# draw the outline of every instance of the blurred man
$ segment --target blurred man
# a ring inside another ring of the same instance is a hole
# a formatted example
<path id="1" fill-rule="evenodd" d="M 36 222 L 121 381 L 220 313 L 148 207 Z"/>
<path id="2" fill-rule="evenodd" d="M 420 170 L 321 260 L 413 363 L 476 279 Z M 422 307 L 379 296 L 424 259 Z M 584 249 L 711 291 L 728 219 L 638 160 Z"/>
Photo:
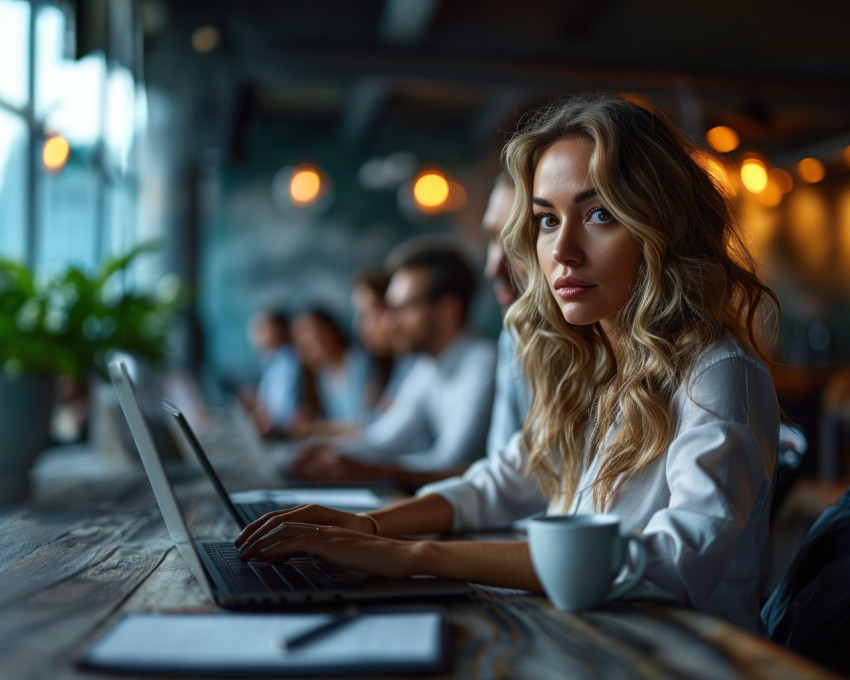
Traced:
<path id="1" fill-rule="evenodd" d="M 503 328 L 498 341 L 498 356 L 495 399 L 487 445 L 487 455 L 493 455 L 505 446 L 510 438 L 516 431 L 521 430 L 530 405 L 530 394 L 523 379 L 518 359 L 515 355 L 515 343 L 509 332 Z M 494 184 L 482 222 L 482 227 L 489 237 L 485 270 L 485 274 L 492 284 L 495 297 L 504 312 L 519 297 L 518 280 L 525 277 L 525 272 L 519 263 L 508 264 L 501 241 L 501 233 L 510 216 L 516 191 L 505 175 L 500 174 Z"/>
<path id="2" fill-rule="evenodd" d="M 474 336 L 467 327 L 467 317 L 475 286 L 475 276 L 464 259 L 452 248 L 430 246 L 409 249 L 397 258 L 386 296 L 387 305 L 393 321 L 393 340 L 397 354 L 417 352 L 421 354 L 407 375 L 389 409 L 366 428 L 359 437 L 306 449 L 292 467 L 291 474 L 312 479 L 335 480 L 394 479 L 413 488 L 460 470 L 480 456 L 485 447 L 493 401 L 496 354 L 492 341 Z"/>

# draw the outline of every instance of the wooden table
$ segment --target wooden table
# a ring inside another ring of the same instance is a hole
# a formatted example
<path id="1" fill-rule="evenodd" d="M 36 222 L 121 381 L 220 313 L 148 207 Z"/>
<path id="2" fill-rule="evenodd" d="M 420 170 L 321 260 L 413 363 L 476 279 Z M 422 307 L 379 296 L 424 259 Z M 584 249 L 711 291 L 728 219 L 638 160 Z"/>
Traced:
<path id="1" fill-rule="evenodd" d="M 171 543 L 140 468 L 100 469 L 78 452 L 52 458 L 50 471 L 43 472 L 37 498 L 30 504 L 0 508 L 0 680 L 95 678 L 74 668 L 74 659 L 122 613 L 133 611 L 215 611 Z M 638 605 L 620 604 L 578 615 L 555 611 L 544 597 L 482 589 L 474 595 L 445 602 L 453 642 L 451 678 L 588 678 L 714 678 L 725 680 L 736 678 L 830 678 L 834 676 L 786 650 L 715 619 L 678 608 L 648 604 Z M 210 528 L 210 535 L 233 536 L 234 527 L 208 493 L 201 493 L 191 507 L 195 517 Z M 190 479 L 185 482 L 194 491 L 198 485 Z"/>

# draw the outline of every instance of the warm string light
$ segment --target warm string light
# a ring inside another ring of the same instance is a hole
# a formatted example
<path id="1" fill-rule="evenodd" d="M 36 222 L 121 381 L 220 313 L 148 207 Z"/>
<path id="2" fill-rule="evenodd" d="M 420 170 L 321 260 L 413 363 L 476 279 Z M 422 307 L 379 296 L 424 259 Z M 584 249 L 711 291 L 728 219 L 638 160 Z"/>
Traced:
<path id="1" fill-rule="evenodd" d="M 408 195 L 413 197 L 412 205 L 421 212 L 428 215 L 432 215 L 447 211 L 456 211 L 465 205 L 467 198 L 466 189 L 440 169 L 428 168 L 419 172 L 407 189 Z"/>
<path id="2" fill-rule="evenodd" d="M 761 193 L 766 189 L 768 182 L 768 176 L 765 164 L 759 158 L 749 158 L 744 160 L 741 166 L 740 174 L 742 183 L 746 189 L 752 193 L 757 194 Z"/>
<path id="3" fill-rule="evenodd" d="M 794 186 L 794 182 L 790 173 L 783 169 L 774 167 L 768 170 L 768 178 L 769 182 L 775 185 L 783 196 L 791 192 Z"/>
<path id="4" fill-rule="evenodd" d="M 727 153 L 736 149 L 740 144 L 740 136 L 735 130 L 727 126 L 717 126 L 707 131 L 705 137 L 708 144 L 715 150 L 721 153 Z"/>
<path id="5" fill-rule="evenodd" d="M 55 172 L 63 168 L 69 158 L 70 150 L 69 143 L 62 137 L 57 135 L 48 139 L 44 144 L 42 156 L 45 167 L 49 170 Z"/>
<path id="6" fill-rule="evenodd" d="M 299 207 L 305 207 L 315 202 L 319 197 L 323 187 L 321 176 L 317 169 L 310 166 L 300 166 L 295 169 L 290 180 L 289 187 L 290 198 L 295 205 Z"/>
<path id="7" fill-rule="evenodd" d="M 804 182 L 812 184 L 822 181 L 825 177 L 825 168 L 822 162 L 814 158 L 804 158 L 797 163 L 797 174 Z"/>
<path id="8" fill-rule="evenodd" d="M 430 170 L 422 173 L 416 178 L 413 188 L 413 196 L 418 206 L 425 211 L 432 211 L 441 208 L 447 201 L 449 197 L 449 182 L 443 174 L 434 170 Z"/>

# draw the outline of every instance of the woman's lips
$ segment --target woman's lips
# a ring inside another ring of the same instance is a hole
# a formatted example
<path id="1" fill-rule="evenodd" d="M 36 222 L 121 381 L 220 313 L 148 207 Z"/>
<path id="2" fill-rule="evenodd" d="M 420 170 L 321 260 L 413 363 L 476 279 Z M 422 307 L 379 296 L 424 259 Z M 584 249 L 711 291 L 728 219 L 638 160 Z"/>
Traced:
<path id="1" fill-rule="evenodd" d="M 553 285 L 556 295 L 563 299 L 572 299 L 580 296 L 586 293 L 596 286 L 573 277 L 560 277 L 554 281 Z"/>

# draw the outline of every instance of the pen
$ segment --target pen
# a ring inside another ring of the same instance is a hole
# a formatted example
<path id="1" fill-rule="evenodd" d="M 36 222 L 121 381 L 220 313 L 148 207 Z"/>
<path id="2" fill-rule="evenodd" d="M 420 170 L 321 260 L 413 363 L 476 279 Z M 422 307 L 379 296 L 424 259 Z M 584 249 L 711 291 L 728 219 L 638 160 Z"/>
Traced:
<path id="1" fill-rule="evenodd" d="M 280 652 L 285 653 L 297 648 L 308 642 L 313 640 L 359 616 L 360 610 L 355 607 L 351 607 L 323 623 L 307 630 L 287 638 L 285 637 L 275 641 L 271 641 L 273 646 Z"/>

